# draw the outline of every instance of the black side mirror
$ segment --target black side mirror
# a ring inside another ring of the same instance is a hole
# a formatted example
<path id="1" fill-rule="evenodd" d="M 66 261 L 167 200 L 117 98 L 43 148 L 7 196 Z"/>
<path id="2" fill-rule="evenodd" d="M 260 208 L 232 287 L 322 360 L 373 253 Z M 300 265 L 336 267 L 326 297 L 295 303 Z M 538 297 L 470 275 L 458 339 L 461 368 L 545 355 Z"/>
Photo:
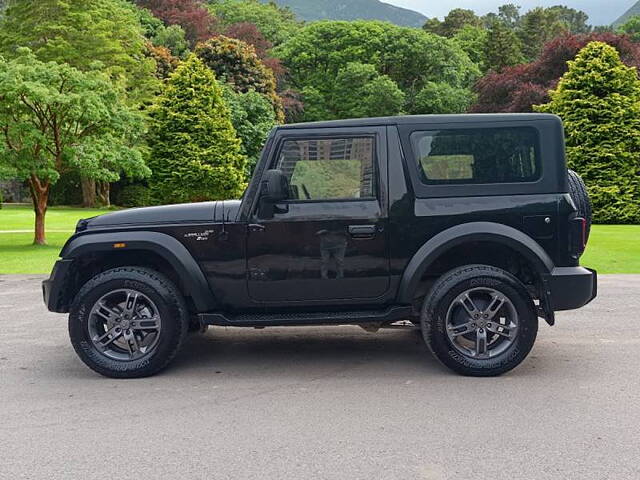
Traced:
<path id="1" fill-rule="evenodd" d="M 287 178 L 281 170 L 277 169 L 266 170 L 261 181 L 260 193 L 259 218 L 272 218 L 275 213 L 284 213 L 288 210 L 276 207 L 276 203 L 289 199 L 289 183 Z"/>

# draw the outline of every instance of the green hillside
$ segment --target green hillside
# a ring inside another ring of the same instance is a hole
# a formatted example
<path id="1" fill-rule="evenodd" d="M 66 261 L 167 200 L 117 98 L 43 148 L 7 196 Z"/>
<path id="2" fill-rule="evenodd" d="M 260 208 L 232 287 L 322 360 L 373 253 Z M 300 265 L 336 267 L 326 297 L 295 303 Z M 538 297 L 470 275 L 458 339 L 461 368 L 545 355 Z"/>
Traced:
<path id="1" fill-rule="evenodd" d="M 636 15 L 640 15 L 640 1 L 636 3 L 620 17 L 613 23 L 613 26 L 617 26 L 623 23 L 628 19 Z"/>
<path id="2" fill-rule="evenodd" d="M 325 19 L 341 20 L 371 19 L 388 21 L 397 25 L 419 27 L 426 21 L 426 17 L 419 13 L 414 11 L 398 7 L 376 0 L 316 0 L 312 1 L 306 0 L 275 0 L 279 5 L 287 6 L 302 19 L 309 21 Z"/>

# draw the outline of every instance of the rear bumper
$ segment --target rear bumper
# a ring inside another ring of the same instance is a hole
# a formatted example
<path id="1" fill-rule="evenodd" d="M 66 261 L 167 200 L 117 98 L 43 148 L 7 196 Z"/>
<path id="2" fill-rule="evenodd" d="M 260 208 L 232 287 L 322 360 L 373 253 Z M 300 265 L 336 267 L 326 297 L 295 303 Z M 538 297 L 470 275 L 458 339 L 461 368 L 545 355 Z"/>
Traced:
<path id="1" fill-rule="evenodd" d="M 70 271 L 74 259 L 61 259 L 56 262 L 51 273 L 50 277 L 42 282 L 43 297 L 44 302 L 48 309 L 53 312 L 64 313 L 68 312 L 68 299 L 65 293 L 67 289 Z"/>
<path id="2" fill-rule="evenodd" d="M 550 301 L 552 310 L 556 311 L 576 309 L 581 307 L 592 301 L 597 295 L 597 275 L 596 271 L 582 267 L 555 267 L 548 278 L 548 283 L 550 294 Z"/>

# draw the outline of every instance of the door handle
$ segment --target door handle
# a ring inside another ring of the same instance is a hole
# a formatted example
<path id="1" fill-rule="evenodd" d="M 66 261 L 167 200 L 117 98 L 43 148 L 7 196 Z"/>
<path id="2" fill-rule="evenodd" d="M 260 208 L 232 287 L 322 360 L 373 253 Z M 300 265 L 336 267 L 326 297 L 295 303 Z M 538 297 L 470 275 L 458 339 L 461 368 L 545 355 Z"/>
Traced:
<path id="1" fill-rule="evenodd" d="M 373 238 L 375 235 L 377 230 L 376 225 L 349 225 L 348 230 L 349 234 L 355 239 L 362 239 Z"/>

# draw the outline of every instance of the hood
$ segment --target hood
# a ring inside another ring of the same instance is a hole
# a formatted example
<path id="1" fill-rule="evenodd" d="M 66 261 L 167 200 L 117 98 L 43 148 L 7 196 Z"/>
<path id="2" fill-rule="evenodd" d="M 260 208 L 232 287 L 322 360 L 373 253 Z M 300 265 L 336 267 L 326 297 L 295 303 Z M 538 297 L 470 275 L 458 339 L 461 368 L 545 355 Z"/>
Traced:
<path id="1" fill-rule="evenodd" d="M 240 205 L 240 200 L 226 200 L 218 201 L 170 205 L 127 209 L 79 221 L 78 229 L 93 228 L 100 228 L 112 226 L 139 225 L 162 224 L 191 223 L 216 222 L 222 221 L 224 214 L 224 221 L 235 221 Z"/>

